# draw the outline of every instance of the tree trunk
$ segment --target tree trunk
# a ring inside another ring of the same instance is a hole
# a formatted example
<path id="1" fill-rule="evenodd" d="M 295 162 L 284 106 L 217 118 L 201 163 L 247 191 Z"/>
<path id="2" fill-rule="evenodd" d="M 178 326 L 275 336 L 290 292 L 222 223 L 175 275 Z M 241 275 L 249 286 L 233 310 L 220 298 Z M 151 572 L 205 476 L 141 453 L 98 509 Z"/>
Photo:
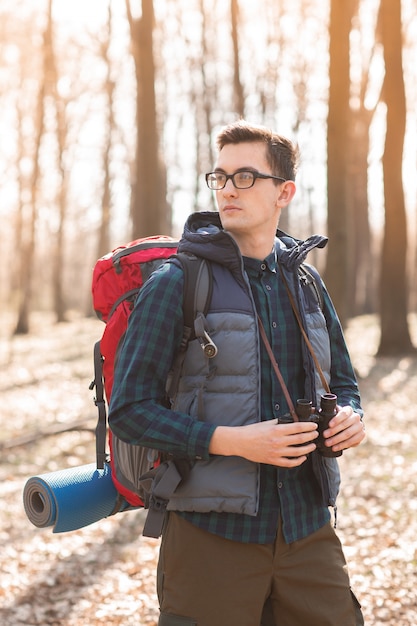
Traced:
<path id="1" fill-rule="evenodd" d="M 414 351 L 410 337 L 407 319 L 407 281 L 406 277 L 407 231 L 405 205 L 402 176 L 403 152 L 406 118 L 406 107 L 402 63 L 402 43 L 401 0 L 381 0 L 381 33 L 384 50 L 385 70 L 384 91 L 383 93 L 387 108 L 387 116 L 385 146 L 382 160 L 384 180 L 385 221 L 380 280 L 381 316 L 381 336 L 378 355 L 398 355 Z"/>
<path id="2" fill-rule="evenodd" d="M 352 237 L 349 258 L 349 281 L 347 311 L 348 317 L 374 312 L 377 308 L 375 286 L 378 275 L 372 243 L 372 238 L 368 213 L 368 197 L 367 193 L 368 179 L 369 130 L 374 111 L 368 111 L 362 104 L 357 111 L 352 112 L 352 134 L 349 141 L 350 146 L 348 175 L 349 181 L 347 199 L 347 209 L 351 218 Z"/>
<path id="3" fill-rule="evenodd" d="M 142 14 L 140 18 L 133 18 L 130 6 L 130 0 L 126 0 L 126 4 L 130 30 L 137 85 L 136 120 L 137 143 L 135 161 L 132 174 L 132 188 L 131 209 L 133 238 L 159 234 L 171 234 L 171 221 L 166 199 L 166 176 L 165 167 L 160 157 L 156 106 L 155 83 L 156 78 L 153 45 L 154 13 L 152 0 L 142 0 Z"/>
<path id="4" fill-rule="evenodd" d="M 347 293 L 347 317 L 375 312 L 377 308 L 375 284 L 377 284 L 379 274 L 372 243 L 372 234 L 369 221 L 368 206 L 368 164 L 370 137 L 370 128 L 377 104 L 371 109 L 364 105 L 369 84 L 370 69 L 375 49 L 375 44 L 370 51 L 361 55 L 361 70 L 360 81 L 353 86 L 356 94 L 355 105 L 350 108 L 350 125 L 347 177 L 347 210 L 350 217 L 350 225 L 352 232 L 350 239 L 349 270 L 349 279 Z M 361 33 L 361 22 L 358 14 L 359 6 L 359 0 L 354 0 L 354 8 L 356 28 Z"/>
<path id="5" fill-rule="evenodd" d="M 45 68 L 45 95 L 50 95 L 55 108 L 57 145 L 58 143 L 57 166 L 59 178 L 59 190 L 57 196 L 58 213 L 59 217 L 57 230 L 54 241 L 53 268 L 52 286 L 54 309 L 57 323 L 66 321 L 66 306 L 64 294 L 64 259 L 65 229 L 67 214 L 67 169 L 65 165 L 65 151 L 67 140 L 67 129 L 65 103 L 60 96 L 58 90 L 58 74 L 55 55 L 53 37 L 52 4 L 53 0 L 49 0 L 47 23 L 44 40 Z"/>
<path id="6" fill-rule="evenodd" d="M 111 40 L 112 16 L 111 5 L 108 6 L 108 24 L 107 37 L 102 43 L 102 57 L 107 69 L 105 85 L 105 92 L 107 103 L 106 109 L 107 113 L 107 122 L 103 150 L 103 170 L 104 174 L 101 207 L 102 214 L 99 229 L 99 233 L 97 251 L 97 258 L 100 258 L 109 252 L 110 246 L 111 199 L 110 185 L 111 181 L 110 166 L 110 162 L 112 143 L 112 139 L 115 123 L 113 109 L 113 97 L 115 84 L 111 77 L 111 61 L 109 57 L 109 51 Z"/>
<path id="7" fill-rule="evenodd" d="M 15 327 L 14 334 L 27 334 L 29 330 L 29 319 L 31 304 L 31 295 L 35 253 L 35 244 L 37 213 L 37 205 L 39 174 L 39 156 L 41 143 L 44 130 L 44 115 L 45 81 L 45 61 L 41 69 L 38 94 L 34 109 L 34 147 L 32 161 L 32 169 L 29 184 L 29 194 L 27 228 L 27 235 L 20 250 L 19 259 L 18 284 L 18 307 L 17 322 Z M 44 45 L 47 39 L 47 25 L 43 34 Z M 45 55 L 45 44 L 42 51 Z"/>
<path id="8" fill-rule="evenodd" d="M 350 244 L 349 237 L 350 228 L 347 198 L 347 175 L 350 112 L 349 105 L 350 85 L 349 38 L 354 7 L 352 0 L 332 0 L 330 20 L 330 70 L 329 105 L 327 125 L 328 177 L 327 187 L 328 191 L 328 226 L 329 244 L 325 277 L 328 288 L 340 317 L 342 324 L 347 320 L 347 312 Z"/>
<path id="9" fill-rule="evenodd" d="M 194 203 L 193 210 L 198 211 L 200 207 L 199 202 L 199 197 L 201 181 L 201 172 L 210 171 L 214 165 L 215 157 L 212 143 L 210 139 L 212 130 L 212 112 L 217 100 L 217 85 L 207 78 L 206 62 L 214 53 L 211 44 L 210 46 L 213 25 L 210 21 L 210 9 L 206 10 L 204 0 L 199 0 L 199 7 L 202 21 L 201 29 L 200 57 L 198 62 L 201 84 L 200 89 L 195 89 L 191 96 L 193 104 L 196 110 L 195 117 L 195 140 L 196 162 L 194 196 Z M 209 205 L 203 208 L 207 210 L 216 210 L 214 194 L 209 194 Z M 198 70 L 191 68 L 190 72 Z"/>
<path id="10" fill-rule="evenodd" d="M 233 79 L 233 84 L 234 106 L 235 111 L 239 117 L 244 118 L 245 114 L 245 101 L 242 83 L 240 77 L 239 37 L 239 7 L 238 0 L 231 0 L 231 21 L 232 33 L 233 55 L 233 66 L 234 70 Z"/>

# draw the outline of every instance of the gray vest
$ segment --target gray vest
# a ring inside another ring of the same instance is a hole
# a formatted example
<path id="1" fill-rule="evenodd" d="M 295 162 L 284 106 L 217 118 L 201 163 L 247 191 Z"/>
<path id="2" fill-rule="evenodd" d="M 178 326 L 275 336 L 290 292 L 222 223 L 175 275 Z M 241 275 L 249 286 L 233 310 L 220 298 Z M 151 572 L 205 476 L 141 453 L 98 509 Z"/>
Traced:
<path id="1" fill-rule="evenodd" d="M 190 343 L 185 359 L 177 396 L 173 408 L 215 425 L 240 426 L 260 421 L 260 350 L 255 308 L 248 281 L 236 281 L 228 269 L 213 262 L 213 294 L 209 311 L 206 318 L 206 330 L 218 348 L 218 355 L 211 359 L 204 356 L 199 340 L 195 340 Z M 168 510 L 205 512 L 212 511 L 256 515 L 259 503 L 259 465 L 239 457 L 213 456 L 209 461 L 197 460 L 188 478 L 181 483 L 169 501 Z M 299 288 L 292 272 L 288 272 L 287 279 L 299 305 L 308 333 L 326 377 L 330 378 L 330 345 L 324 316 L 317 304 L 311 307 Z M 336 458 L 324 459 L 315 452 L 313 462 L 313 467 L 321 488 L 325 504 L 334 506 L 339 487 L 340 477 Z M 318 399 L 322 392 L 320 379 L 316 374 L 309 355 L 304 350 L 305 370 L 310 373 L 306 377 L 306 392 L 314 391 Z"/>

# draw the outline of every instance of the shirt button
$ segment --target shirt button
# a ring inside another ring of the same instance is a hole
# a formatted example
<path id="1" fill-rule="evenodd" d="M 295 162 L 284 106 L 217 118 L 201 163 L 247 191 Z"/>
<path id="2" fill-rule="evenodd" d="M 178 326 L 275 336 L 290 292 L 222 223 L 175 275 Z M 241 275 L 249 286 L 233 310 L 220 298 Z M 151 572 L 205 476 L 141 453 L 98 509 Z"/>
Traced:
<path id="1" fill-rule="evenodd" d="M 283 486 L 283 483 L 281 482 L 282 481 L 278 482 L 278 487 L 280 490 Z"/>
<path id="2" fill-rule="evenodd" d="M 280 407 L 280 406 L 277 402 L 274 406 L 275 411 L 279 411 Z"/>
<path id="3" fill-rule="evenodd" d="M 271 291 L 271 286 L 270 285 L 266 285 L 266 289 L 269 291 Z"/>
<path id="4" fill-rule="evenodd" d="M 277 323 L 276 322 L 272 322 L 272 326 L 274 329 L 277 328 Z"/>
<path id="5" fill-rule="evenodd" d="M 262 271 L 266 270 L 266 265 L 267 264 L 263 263 L 261 265 L 261 270 L 264 270 Z"/>

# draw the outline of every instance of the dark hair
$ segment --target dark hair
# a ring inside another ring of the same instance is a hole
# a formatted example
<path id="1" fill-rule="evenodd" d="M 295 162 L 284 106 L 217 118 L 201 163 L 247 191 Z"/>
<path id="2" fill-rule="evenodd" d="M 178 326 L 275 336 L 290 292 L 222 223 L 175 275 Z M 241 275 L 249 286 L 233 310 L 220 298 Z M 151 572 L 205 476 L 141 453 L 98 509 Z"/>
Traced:
<path id="1" fill-rule="evenodd" d="M 287 180 L 295 180 L 299 162 L 299 151 L 298 146 L 286 138 L 274 132 L 267 127 L 249 123 L 241 119 L 224 127 L 218 134 L 216 142 L 219 152 L 225 145 L 232 144 L 237 144 L 245 142 L 264 142 L 266 147 L 266 157 L 269 164 L 274 175 L 283 177 Z"/>

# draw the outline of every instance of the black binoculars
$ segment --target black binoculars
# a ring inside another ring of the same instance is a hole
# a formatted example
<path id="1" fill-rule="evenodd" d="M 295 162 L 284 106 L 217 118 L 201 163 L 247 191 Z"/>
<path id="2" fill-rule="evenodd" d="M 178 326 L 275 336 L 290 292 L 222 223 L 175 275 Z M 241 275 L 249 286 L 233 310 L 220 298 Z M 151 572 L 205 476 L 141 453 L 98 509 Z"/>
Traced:
<path id="1" fill-rule="evenodd" d="M 335 452 L 329 447 L 325 445 L 324 440 L 323 433 L 328 427 L 330 421 L 337 413 L 337 397 L 335 394 L 327 393 L 321 396 L 319 409 L 313 409 L 311 401 L 306 399 L 297 399 L 295 410 L 300 421 L 311 421 L 318 424 L 318 431 L 319 435 L 315 442 L 318 452 L 325 457 L 338 457 L 342 455 L 342 451 Z M 288 415 L 278 419 L 278 423 L 287 423 L 293 419 Z"/>

